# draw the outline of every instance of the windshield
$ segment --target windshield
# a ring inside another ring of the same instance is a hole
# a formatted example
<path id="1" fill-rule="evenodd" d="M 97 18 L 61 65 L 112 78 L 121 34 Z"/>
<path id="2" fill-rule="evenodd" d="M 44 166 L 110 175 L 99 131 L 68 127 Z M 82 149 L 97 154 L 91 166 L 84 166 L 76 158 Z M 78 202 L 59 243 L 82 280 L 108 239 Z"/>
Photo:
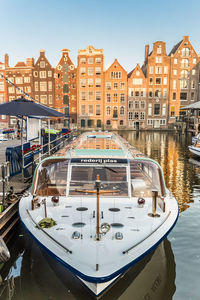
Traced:
<path id="1" fill-rule="evenodd" d="M 35 185 L 33 187 L 33 194 L 39 195 L 42 196 L 50 196 L 59 195 L 63 196 L 66 195 L 67 174 L 68 168 L 68 160 L 64 159 L 51 159 L 44 161 L 40 167 L 39 168 L 36 175 Z"/>
<path id="2" fill-rule="evenodd" d="M 152 192 L 153 190 L 157 190 L 159 195 L 164 195 L 165 193 L 165 188 L 164 184 L 160 167 L 155 163 L 153 161 L 145 160 L 132 160 L 134 161 L 130 161 L 131 181 L 131 190 L 132 196 L 143 197 L 143 196 L 150 197 L 152 196 Z"/>
<path id="3" fill-rule="evenodd" d="M 69 194 L 72 195 L 85 194 L 85 190 L 89 190 L 94 191 L 95 189 L 95 183 L 98 174 L 101 182 L 100 189 L 105 192 L 104 195 L 113 195 L 105 191 L 111 191 L 110 190 L 114 191 L 118 190 L 120 192 L 116 192 L 121 196 L 128 196 L 128 187 L 126 171 L 127 167 L 95 166 L 72 166 L 72 172 L 71 177 Z"/>

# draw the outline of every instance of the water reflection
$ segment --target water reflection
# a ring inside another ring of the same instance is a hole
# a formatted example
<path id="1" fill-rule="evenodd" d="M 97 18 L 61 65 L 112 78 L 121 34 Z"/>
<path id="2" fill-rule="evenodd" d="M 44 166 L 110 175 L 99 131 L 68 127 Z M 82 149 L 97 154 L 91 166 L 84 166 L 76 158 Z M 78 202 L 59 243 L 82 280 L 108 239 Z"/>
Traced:
<path id="1" fill-rule="evenodd" d="M 195 177 L 196 171 L 189 162 L 190 153 L 187 146 L 191 144 L 191 138 L 190 134 L 186 135 L 162 132 L 133 132 L 128 131 L 119 133 L 130 142 L 129 143 L 133 145 L 146 155 L 159 162 L 163 170 L 164 175 L 165 179 L 166 185 L 174 195 L 179 203 L 180 212 L 183 211 L 189 207 L 189 203 L 193 203 L 193 199 L 191 196 L 193 188 L 192 186 L 196 183 L 199 178 Z"/>
<path id="2" fill-rule="evenodd" d="M 2 283 L 0 287 L 0 291 L 1 299 L 10 300 L 33 300 L 37 299 L 62 300 L 66 299 L 75 300 L 87 300 L 95 298 L 81 284 L 79 280 L 75 277 L 61 265 L 43 251 L 28 235 L 20 226 L 17 231 L 23 234 L 23 238 L 16 237 L 14 244 L 10 245 L 10 249 L 12 253 L 12 259 L 2 270 Z M 172 251 L 170 242 L 166 239 L 155 251 L 146 257 L 127 272 L 105 295 L 100 298 L 103 300 L 118 299 L 123 300 L 132 299 L 137 300 L 141 299 L 146 300 L 152 299 L 159 300 L 167 300 L 171 299 L 175 291 L 175 267 L 174 256 Z"/>

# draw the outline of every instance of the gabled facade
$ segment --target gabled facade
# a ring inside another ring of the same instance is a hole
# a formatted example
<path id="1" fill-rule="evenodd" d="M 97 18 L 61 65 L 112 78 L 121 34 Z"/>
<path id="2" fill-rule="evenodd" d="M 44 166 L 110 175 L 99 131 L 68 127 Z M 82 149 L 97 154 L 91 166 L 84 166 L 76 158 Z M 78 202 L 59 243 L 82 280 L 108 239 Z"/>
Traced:
<path id="1" fill-rule="evenodd" d="M 66 126 L 72 128 L 76 125 L 77 121 L 77 70 L 75 66 L 69 56 L 69 49 L 63 49 L 61 58 L 55 69 L 55 109 L 59 110 L 60 112 L 65 113 L 66 117 L 64 124 Z"/>
<path id="2" fill-rule="evenodd" d="M 184 36 L 183 40 L 178 43 L 172 50 L 169 55 L 171 63 L 170 84 L 169 112 L 169 122 L 172 123 L 176 121 L 176 118 L 185 113 L 185 112 L 180 111 L 180 108 L 193 103 L 198 100 L 199 84 L 199 58 L 196 52 L 190 42 L 188 36 Z"/>
<path id="3" fill-rule="evenodd" d="M 5 70 L 7 82 L 6 86 L 6 90 L 8 99 L 8 101 L 11 101 L 17 98 L 21 98 L 22 95 L 28 99 L 29 99 L 34 96 L 33 85 L 33 79 L 34 59 L 32 58 L 28 58 L 26 59 L 26 63 L 24 62 L 18 62 L 14 67 L 10 67 L 9 64 L 9 57 L 6 53 L 5 58 Z M 10 117 L 10 124 L 11 126 L 15 124 L 16 122 L 16 118 Z"/>
<path id="4" fill-rule="evenodd" d="M 36 62 L 34 66 L 33 77 L 34 93 L 33 98 L 41 103 L 53 108 L 54 106 L 55 91 L 54 76 L 54 70 L 51 65 L 48 61 L 45 55 L 45 51 L 41 49 L 40 54 L 40 55 Z"/>
<path id="5" fill-rule="evenodd" d="M 148 104 L 146 108 L 147 128 L 167 128 L 168 113 L 168 109 L 170 80 L 170 58 L 166 53 L 166 49 L 165 42 L 158 41 L 153 44 L 153 51 L 149 55 L 146 47 L 145 56 L 146 71 L 147 89 L 147 100 Z"/>
<path id="6" fill-rule="evenodd" d="M 138 63 L 136 67 L 136 68 L 131 71 L 128 75 L 128 102 L 127 106 L 128 120 L 128 124 L 127 124 L 129 129 L 144 129 L 146 125 L 146 109 L 147 105 L 146 92 L 146 79 L 142 70 L 139 65 Z"/>
<path id="7" fill-rule="evenodd" d="M 78 128 L 85 130 L 93 128 L 96 129 L 103 129 L 103 121 L 104 103 L 103 99 L 104 95 L 104 60 L 103 49 L 96 49 L 92 46 L 88 46 L 86 49 L 80 50 L 78 52 L 77 82 L 77 102 L 78 124 Z"/>
<path id="8" fill-rule="evenodd" d="M 116 58 L 113 63 L 105 72 L 105 84 L 104 107 L 104 123 L 105 129 L 122 129 L 126 128 L 127 124 L 127 73 L 124 69 L 119 63 Z"/>

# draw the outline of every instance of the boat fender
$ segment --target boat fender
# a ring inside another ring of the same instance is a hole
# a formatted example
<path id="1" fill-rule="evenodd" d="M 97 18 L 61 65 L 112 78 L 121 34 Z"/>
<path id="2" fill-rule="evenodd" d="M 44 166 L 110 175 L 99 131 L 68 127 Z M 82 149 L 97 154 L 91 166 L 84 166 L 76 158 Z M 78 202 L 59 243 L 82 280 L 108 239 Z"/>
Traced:
<path id="1" fill-rule="evenodd" d="M 10 258 L 10 253 L 2 237 L 0 237 L 0 262 L 2 263 L 7 262 Z"/>

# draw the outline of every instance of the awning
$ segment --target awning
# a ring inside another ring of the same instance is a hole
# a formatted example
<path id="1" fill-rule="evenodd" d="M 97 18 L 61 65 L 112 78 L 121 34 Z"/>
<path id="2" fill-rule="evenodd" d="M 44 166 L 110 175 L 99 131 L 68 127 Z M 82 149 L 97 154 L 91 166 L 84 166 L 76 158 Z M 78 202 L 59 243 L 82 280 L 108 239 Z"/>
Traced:
<path id="1" fill-rule="evenodd" d="M 192 109 L 196 110 L 200 109 L 200 101 L 199 101 L 197 102 L 196 102 L 190 105 L 180 108 L 182 110 L 186 109 L 191 110 L 189 109 L 193 110 Z"/>

